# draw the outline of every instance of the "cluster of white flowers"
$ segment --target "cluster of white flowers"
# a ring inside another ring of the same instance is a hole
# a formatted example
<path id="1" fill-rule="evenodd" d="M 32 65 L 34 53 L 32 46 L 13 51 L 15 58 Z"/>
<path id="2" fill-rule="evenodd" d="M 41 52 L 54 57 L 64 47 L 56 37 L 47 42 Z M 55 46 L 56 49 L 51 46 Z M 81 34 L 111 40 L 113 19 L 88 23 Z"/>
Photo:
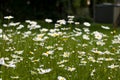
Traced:
<path id="1" fill-rule="evenodd" d="M 112 74 L 120 68 L 119 63 L 120 59 L 117 58 L 119 58 L 120 50 L 120 45 L 119 47 L 120 41 L 120 34 L 118 34 L 108 35 L 98 31 L 91 31 L 90 26 L 92 25 L 88 22 L 83 23 L 84 27 L 79 27 L 80 22 L 75 22 L 74 20 L 75 16 L 68 16 L 68 20 L 63 19 L 59 20 L 58 19 L 53 27 L 55 27 L 50 29 L 46 28 L 42 28 L 36 21 L 26 20 L 26 26 L 22 24 L 19 22 L 11 22 L 7 24 L 3 24 L 3 28 L 0 28 L 0 45 L 3 49 L 0 49 L 0 67 L 5 67 L 7 71 L 15 70 L 16 74 L 16 70 L 20 69 L 23 70 L 29 70 L 25 72 L 30 72 L 29 75 L 40 75 L 41 79 L 44 77 L 48 77 L 49 74 L 53 74 L 57 80 L 66 80 L 71 78 L 75 75 L 79 75 L 77 70 L 81 69 L 79 70 L 89 69 L 87 74 L 93 78 L 95 79 L 97 75 L 98 70 L 99 72 L 98 67 L 104 70 L 103 72 L 107 73 L 106 71 L 112 68 L 113 72 L 110 73 Z M 21 79 L 21 77 L 18 72 L 17 74 L 13 75 L 8 75 L 10 79 Z M 99 27 L 104 30 L 106 30 L 111 31 L 110 27 L 101 25 L 103 26 Z M 51 19 L 47 19 L 46 17 L 45 22 L 53 24 L 53 20 Z M 64 70 L 65 73 L 64 78 L 59 71 Z M 3 17 L 8 20 L 14 18 L 11 16 L 7 16 L 9 17 Z M 65 24 L 72 25 L 74 25 L 74 29 L 73 29 Z M 0 74 L 4 75 L 3 74 L 5 70 L 0 70 Z M 112 79 L 111 75 L 109 79 Z M 2 29 L 6 28 L 6 30 Z M 8 31 L 7 28 L 5 27 L 8 27 Z M 57 68 L 58 72 L 56 70 Z"/>
<path id="2" fill-rule="evenodd" d="M 74 16 L 68 16 L 68 21 L 66 21 L 70 24 L 74 23 L 74 20 L 72 20 L 76 17 Z"/>
<path id="3" fill-rule="evenodd" d="M 26 20 L 26 23 L 29 23 L 29 25 L 27 25 L 27 28 L 31 30 L 36 29 L 38 29 L 42 27 L 36 23 L 38 22 L 34 21 Z"/>

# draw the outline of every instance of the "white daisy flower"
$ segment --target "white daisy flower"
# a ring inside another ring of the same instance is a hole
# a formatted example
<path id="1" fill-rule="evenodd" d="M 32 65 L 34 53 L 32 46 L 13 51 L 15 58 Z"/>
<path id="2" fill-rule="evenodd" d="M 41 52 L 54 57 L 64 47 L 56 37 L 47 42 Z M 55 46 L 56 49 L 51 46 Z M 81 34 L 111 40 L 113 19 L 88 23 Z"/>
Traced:
<path id="1" fill-rule="evenodd" d="M 72 19 L 76 17 L 74 16 L 70 16 L 69 14 L 68 18 Z"/>
<path id="2" fill-rule="evenodd" d="M 84 34 L 83 37 L 83 39 L 87 40 L 91 40 L 90 39 L 88 35 Z"/>
<path id="3" fill-rule="evenodd" d="M 0 28 L 0 35 L 3 31 L 2 28 L 1 30 Z"/>
<path id="4" fill-rule="evenodd" d="M 58 76 L 58 80 L 66 80 L 66 78 L 61 76 Z"/>
<path id="5" fill-rule="evenodd" d="M 83 25 L 88 26 L 88 27 L 92 25 L 88 22 L 84 22 Z"/>
<path id="6" fill-rule="evenodd" d="M 11 19 L 15 17 L 12 16 L 5 16 L 4 19 Z"/>
<path id="7" fill-rule="evenodd" d="M 49 23 L 53 22 L 52 19 L 45 19 L 45 22 Z"/>
<path id="8" fill-rule="evenodd" d="M 115 65 L 113 64 L 107 67 L 113 69 L 119 67 L 119 65 Z"/>
<path id="9" fill-rule="evenodd" d="M 4 58 L 0 58 L 0 65 L 5 65 L 5 61 Z"/>
<path id="10" fill-rule="evenodd" d="M 63 18 L 62 20 L 58 20 L 57 23 L 65 25 L 66 23 L 66 22 Z"/>
<path id="11" fill-rule="evenodd" d="M 107 30 L 111 28 L 107 26 L 105 26 L 101 25 L 103 26 L 100 27 Z"/>
<path id="12" fill-rule="evenodd" d="M 52 71 L 53 70 L 49 68 L 47 69 L 40 68 L 38 69 L 37 70 L 39 74 L 43 74 L 48 73 Z"/>

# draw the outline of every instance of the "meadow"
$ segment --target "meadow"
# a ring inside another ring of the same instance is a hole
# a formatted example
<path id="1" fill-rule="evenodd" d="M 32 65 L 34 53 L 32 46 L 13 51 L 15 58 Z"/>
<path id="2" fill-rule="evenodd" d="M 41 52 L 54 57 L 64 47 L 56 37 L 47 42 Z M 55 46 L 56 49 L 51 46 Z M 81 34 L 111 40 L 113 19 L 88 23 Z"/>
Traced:
<path id="1" fill-rule="evenodd" d="M 20 23 L 22 22 L 13 22 L 10 20 L 14 17 L 7 16 L 9 17 L 4 17 L 7 22 L 8 20 L 8 22 L 1 25 L 0 28 L 0 80 L 120 80 L 120 74 L 119 76 L 120 68 L 120 29 L 118 28 L 114 29 L 113 26 L 104 24 L 92 24 L 88 22 L 81 23 L 79 22 L 75 22 L 74 20 L 74 16 L 68 16 L 67 20 L 64 19 L 58 20 L 54 24 L 51 19 L 45 19 L 45 21 L 37 23 L 36 21 L 26 20 L 24 24 Z"/>

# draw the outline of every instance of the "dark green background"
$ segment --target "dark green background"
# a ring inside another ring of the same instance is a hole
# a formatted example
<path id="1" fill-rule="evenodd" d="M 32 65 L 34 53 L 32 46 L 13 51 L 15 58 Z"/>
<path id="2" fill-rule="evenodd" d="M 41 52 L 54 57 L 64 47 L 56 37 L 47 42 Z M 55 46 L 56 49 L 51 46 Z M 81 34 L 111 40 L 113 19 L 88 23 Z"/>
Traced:
<path id="1" fill-rule="evenodd" d="M 53 19 L 64 18 L 68 15 L 78 15 L 76 16 L 80 15 L 79 12 L 81 8 L 85 8 L 90 6 L 87 6 L 86 1 L 88 0 L 0 0 L 0 17 L 1 19 L 5 16 L 11 15 L 15 17 L 16 20 L 34 19 L 38 19 L 51 18 Z M 113 2 L 113 0 L 96 0 L 96 4 L 102 3 L 105 2 Z M 95 0 L 93 0 L 91 0 L 93 1 Z"/>

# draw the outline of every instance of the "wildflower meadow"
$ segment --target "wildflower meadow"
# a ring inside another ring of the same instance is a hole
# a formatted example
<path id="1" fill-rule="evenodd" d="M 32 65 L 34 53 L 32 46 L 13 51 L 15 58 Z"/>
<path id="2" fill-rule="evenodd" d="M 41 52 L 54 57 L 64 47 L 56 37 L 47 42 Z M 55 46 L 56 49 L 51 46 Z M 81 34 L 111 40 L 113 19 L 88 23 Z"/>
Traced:
<path id="1" fill-rule="evenodd" d="M 25 22 L 24 23 L 18 22 L 13 22 L 12 20 L 13 16 L 7 16 L 3 19 L 7 22 L 0 25 L 0 80 L 120 80 L 120 74 L 119 76 L 120 68 L 120 32 L 119 28 L 115 29 L 111 26 L 110 26 L 103 24 L 97 24 L 86 22 L 81 23 L 79 22 L 74 21 L 75 16 L 68 16 L 67 20 L 64 19 L 58 20 L 54 24 L 52 19 L 45 19 L 44 21 L 40 22 L 29 20 L 25 20 Z"/>

